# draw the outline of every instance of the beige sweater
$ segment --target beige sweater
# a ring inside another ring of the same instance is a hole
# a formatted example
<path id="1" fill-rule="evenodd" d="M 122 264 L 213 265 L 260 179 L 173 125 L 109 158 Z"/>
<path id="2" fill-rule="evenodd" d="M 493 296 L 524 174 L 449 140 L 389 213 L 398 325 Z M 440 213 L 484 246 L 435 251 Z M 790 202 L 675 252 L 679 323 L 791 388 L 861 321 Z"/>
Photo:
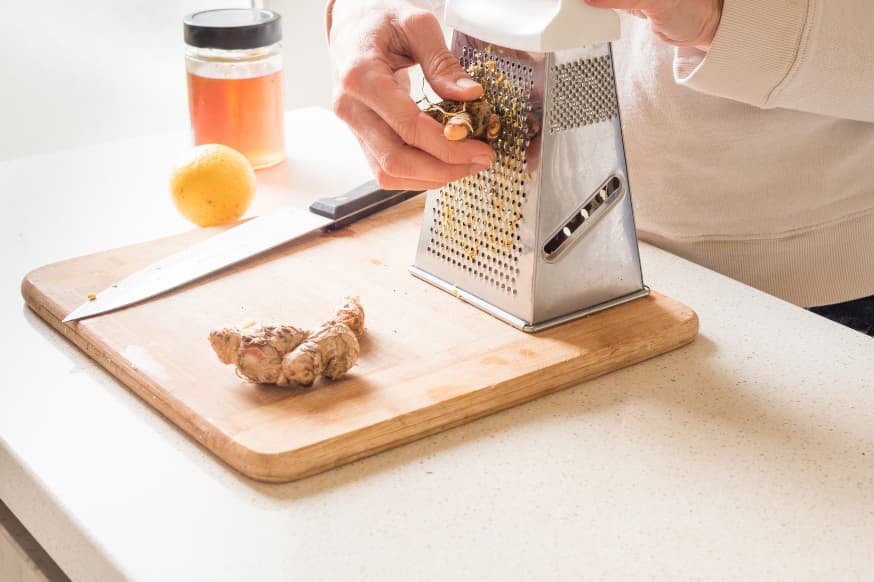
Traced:
<path id="1" fill-rule="evenodd" d="M 647 21 L 623 14 L 621 39 L 614 43 L 615 64 L 634 211 L 640 239 L 802 306 L 822 305 L 874 294 L 874 5 L 871 0 L 724 0 L 724 12 L 710 53 L 669 47 L 652 36 Z M 419 0 L 441 14 L 441 1 Z"/>
<path id="2" fill-rule="evenodd" d="M 614 47 L 631 187 L 640 239 L 802 306 L 826 304 L 874 294 L 874 7 L 869 0 L 725 0 L 723 17 L 708 55 L 692 50 L 676 50 L 654 39 L 647 22 L 629 16 L 623 19 L 623 37 Z"/>

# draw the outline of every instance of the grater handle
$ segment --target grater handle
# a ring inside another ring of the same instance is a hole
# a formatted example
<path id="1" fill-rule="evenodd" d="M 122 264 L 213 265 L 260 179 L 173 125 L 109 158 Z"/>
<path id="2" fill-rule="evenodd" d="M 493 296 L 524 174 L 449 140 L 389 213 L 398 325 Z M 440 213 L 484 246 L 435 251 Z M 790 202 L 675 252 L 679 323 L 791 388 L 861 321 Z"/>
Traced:
<path id="1" fill-rule="evenodd" d="M 582 0 L 447 0 L 444 21 L 448 27 L 489 43 L 511 49 L 532 52 L 550 52 L 581 47 L 619 39 L 620 27 L 618 15 L 612 10 L 592 7 Z"/>

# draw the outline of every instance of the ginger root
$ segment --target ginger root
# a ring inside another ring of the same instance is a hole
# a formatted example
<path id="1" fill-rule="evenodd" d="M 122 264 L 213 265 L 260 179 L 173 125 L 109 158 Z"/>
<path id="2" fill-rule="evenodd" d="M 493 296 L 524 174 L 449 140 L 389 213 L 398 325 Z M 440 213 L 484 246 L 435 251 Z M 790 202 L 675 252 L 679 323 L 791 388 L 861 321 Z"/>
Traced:
<path id="1" fill-rule="evenodd" d="M 444 137 L 452 142 L 470 138 L 478 139 L 487 143 L 492 143 L 501 133 L 501 120 L 498 114 L 494 112 L 491 104 L 483 98 L 468 102 L 445 100 L 433 105 L 429 102 L 424 112 L 439 122 L 444 125 Z"/>
<path id="2" fill-rule="evenodd" d="M 360 350 L 358 339 L 347 325 L 335 321 L 331 321 L 324 324 L 291 352 L 282 358 L 282 373 L 287 380 L 303 386 L 311 386 L 321 374 L 333 381 L 341 376 L 357 362 Z"/>
<path id="3" fill-rule="evenodd" d="M 234 327 L 227 327 L 210 331 L 209 340 L 217 356 L 222 363 L 235 365 L 238 376 L 252 382 L 275 384 L 281 386 L 296 384 L 310 387 L 319 376 L 324 376 L 332 380 L 338 379 L 356 364 L 360 353 L 359 338 L 364 332 L 364 312 L 357 297 L 347 297 L 335 310 L 335 318 L 325 323 L 312 333 L 289 325 L 269 325 L 242 329 Z"/>
<path id="4" fill-rule="evenodd" d="M 269 325 L 267 326 L 242 329 L 228 327 L 212 331 L 209 336 L 210 343 L 222 363 L 236 365 L 238 375 L 252 382 L 288 385 L 282 369 L 282 360 L 285 355 L 293 350 L 308 337 L 309 332 L 289 325 Z"/>

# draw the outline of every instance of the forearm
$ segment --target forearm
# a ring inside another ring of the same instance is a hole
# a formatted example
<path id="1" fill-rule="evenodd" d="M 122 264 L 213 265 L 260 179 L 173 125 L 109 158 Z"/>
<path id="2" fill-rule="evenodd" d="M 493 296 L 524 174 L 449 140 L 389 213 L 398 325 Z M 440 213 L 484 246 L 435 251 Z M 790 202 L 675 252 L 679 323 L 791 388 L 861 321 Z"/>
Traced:
<path id="1" fill-rule="evenodd" d="M 709 52 L 678 48 L 673 68 L 677 82 L 692 89 L 766 108 L 779 107 L 874 123 L 874 13 L 869 6 L 870 0 L 725 0 L 721 22 Z"/>

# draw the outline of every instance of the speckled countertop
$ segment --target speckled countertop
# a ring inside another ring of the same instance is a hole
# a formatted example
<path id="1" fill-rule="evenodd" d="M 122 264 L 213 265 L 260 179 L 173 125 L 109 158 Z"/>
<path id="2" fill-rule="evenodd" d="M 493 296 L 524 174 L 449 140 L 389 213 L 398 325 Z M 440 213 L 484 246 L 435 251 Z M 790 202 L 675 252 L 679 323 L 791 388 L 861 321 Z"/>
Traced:
<path id="1" fill-rule="evenodd" d="M 166 198 L 166 167 L 185 143 L 184 134 L 131 141 L 0 163 L 0 180 L 7 206 L 0 217 L 3 254 L 4 370 L 0 396 L 0 497 L 74 580 L 577 580 L 584 579 L 865 580 L 874 573 L 874 341 L 644 244 L 645 278 L 650 287 L 690 305 L 700 316 L 700 336 L 693 344 L 664 356 L 300 482 L 283 485 L 259 484 L 235 473 L 153 411 L 26 309 L 17 288 L 25 272 L 49 262 L 185 230 Z M 300 191 L 347 189 L 368 174 L 353 139 L 323 110 L 291 112 L 287 121 L 323 140 L 292 149 L 287 171 Z M 262 175 L 261 206 L 287 199 L 280 170 Z M 328 157 L 332 152 L 345 162 L 341 173 Z"/>

